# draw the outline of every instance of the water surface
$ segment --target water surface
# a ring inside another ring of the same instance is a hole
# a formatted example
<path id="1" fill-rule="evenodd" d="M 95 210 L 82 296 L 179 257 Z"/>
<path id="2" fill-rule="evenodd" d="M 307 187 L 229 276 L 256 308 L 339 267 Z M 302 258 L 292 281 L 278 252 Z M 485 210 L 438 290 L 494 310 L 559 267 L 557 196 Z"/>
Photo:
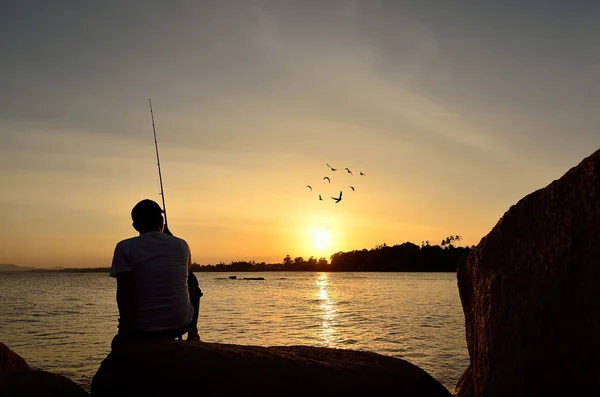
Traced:
<path id="1" fill-rule="evenodd" d="M 468 364 L 463 315 L 454 273 L 344 273 L 266 272 L 260 273 L 197 273 L 203 293 L 199 323 L 201 338 L 205 341 L 267 346 L 296 344 L 365 350 L 405 359 L 421 367 L 451 390 Z M 110 342 L 116 331 L 118 312 L 115 299 L 116 282 L 106 274 L 15 273 L 0 275 L 0 339 L 34 366 L 65 375 L 89 390 L 90 381 L 103 359 L 110 351 Z M 241 277 L 264 277 L 265 281 L 229 280 L 230 275 Z"/>

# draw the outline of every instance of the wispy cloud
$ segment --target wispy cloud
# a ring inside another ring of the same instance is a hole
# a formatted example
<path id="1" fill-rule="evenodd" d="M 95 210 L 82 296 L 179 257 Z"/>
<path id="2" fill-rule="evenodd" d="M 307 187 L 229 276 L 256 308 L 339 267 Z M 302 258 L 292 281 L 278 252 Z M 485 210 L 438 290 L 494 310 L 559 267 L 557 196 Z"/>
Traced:
<path id="1" fill-rule="evenodd" d="M 461 116 L 457 113 L 447 112 L 432 112 L 430 115 L 433 117 L 452 118 L 456 118 Z"/>

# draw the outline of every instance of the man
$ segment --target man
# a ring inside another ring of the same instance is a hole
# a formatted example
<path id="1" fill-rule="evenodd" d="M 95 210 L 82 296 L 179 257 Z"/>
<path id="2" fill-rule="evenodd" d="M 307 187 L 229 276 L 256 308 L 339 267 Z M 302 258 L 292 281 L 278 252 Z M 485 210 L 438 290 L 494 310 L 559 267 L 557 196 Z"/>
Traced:
<path id="1" fill-rule="evenodd" d="M 189 269 L 191 264 L 191 254 L 187 241 L 173 236 L 164 224 L 163 211 L 157 203 L 148 199 L 136 203 L 131 212 L 134 228 L 139 232 L 139 236 L 120 241 L 115 248 L 110 275 L 117 278 L 117 300 L 119 315 L 118 333 L 112 341 L 113 348 L 120 343 L 136 339 L 171 339 L 180 338 L 187 332 L 187 340 L 199 340 L 197 323 L 201 293 L 196 278 Z"/>

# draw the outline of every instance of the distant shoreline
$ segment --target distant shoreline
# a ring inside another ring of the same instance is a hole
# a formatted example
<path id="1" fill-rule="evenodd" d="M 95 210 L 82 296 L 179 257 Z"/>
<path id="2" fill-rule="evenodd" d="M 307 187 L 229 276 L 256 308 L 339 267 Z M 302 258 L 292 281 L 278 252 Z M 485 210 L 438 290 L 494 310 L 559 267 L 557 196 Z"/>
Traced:
<path id="1" fill-rule="evenodd" d="M 455 273 L 455 270 L 405 270 L 387 271 L 365 270 L 330 270 L 326 269 L 318 270 L 291 270 L 279 269 L 257 270 L 244 270 L 240 271 L 215 269 L 216 270 L 193 270 L 194 273 L 250 273 L 285 272 L 320 272 L 343 273 L 394 273 Z M 109 273 L 110 268 L 67 268 L 63 269 L 37 269 L 19 270 L 1 271 L 0 274 L 44 273 Z"/>
<path id="2" fill-rule="evenodd" d="M 440 245 L 431 245 L 425 241 L 421 246 L 408 242 L 393 246 L 379 245 L 375 248 L 340 252 L 331 255 L 330 261 L 323 257 L 318 259 L 313 257 L 307 258 L 286 256 L 280 263 L 271 263 L 251 261 L 233 261 L 229 263 L 208 264 L 204 265 L 193 263 L 190 268 L 192 272 L 212 272 L 225 273 L 248 272 L 272 272 L 291 271 L 314 272 L 409 272 L 419 273 L 430 272 L 441 273 L 456 273 L 459 263 L 465 260 L 472 247 L 456 247 L 447 239 Z M 55 268 L 45 269 L 0 264 L 0 272 L 67 273 L 110 273 L 110 267 L 83 268 Z"/>

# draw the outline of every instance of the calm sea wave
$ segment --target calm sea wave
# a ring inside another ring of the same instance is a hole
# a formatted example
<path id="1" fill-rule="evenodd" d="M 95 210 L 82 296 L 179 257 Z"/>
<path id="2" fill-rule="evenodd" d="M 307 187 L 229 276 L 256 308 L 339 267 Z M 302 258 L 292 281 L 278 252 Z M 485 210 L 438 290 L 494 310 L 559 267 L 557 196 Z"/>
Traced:
<path id="1" fill-rule="evenodd" d="M 366 350 L 405 359 L 421 367 L 451 390 L 469 362 L 465 339 L 464 320 L 455 277 L 453 273 L 342 273 L 267 272 L 263 273 L 197 273 L 204 296 L 201 300 L 199 327 L 203 341 L 269 346 L 297 344 Z M 65 375 L 89 390 L 91 379 L 110 349 L 110 342 L 115 333 L 118 314 L 115 298 L 116 282 L 105 274 L 16 273 L 0 274 L 0 340 L 26 359 L 33 366 Z M 265 281 L 231 280 L 230 275 L 241 277 L 264 277 Z"/>

